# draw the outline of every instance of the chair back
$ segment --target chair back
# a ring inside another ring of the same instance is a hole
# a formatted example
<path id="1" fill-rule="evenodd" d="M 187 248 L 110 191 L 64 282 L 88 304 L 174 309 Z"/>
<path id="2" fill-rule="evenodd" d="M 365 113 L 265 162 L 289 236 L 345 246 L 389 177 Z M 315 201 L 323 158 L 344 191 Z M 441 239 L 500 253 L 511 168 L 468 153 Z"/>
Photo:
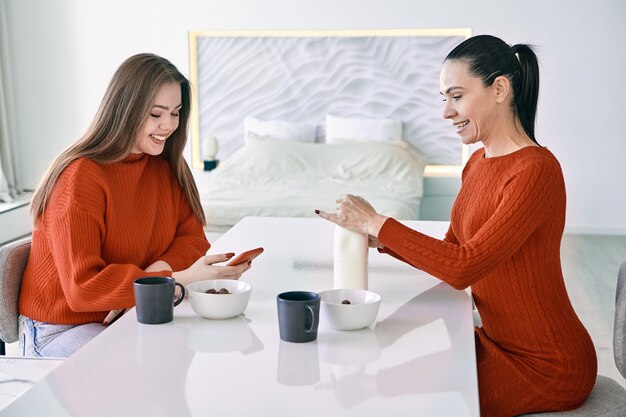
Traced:
<path id="1" fill-rule="evenodd" d="M 616 295 L 616 308 L 614 326 L 614 341 L 613 339 L 614 357 L 616 366 L 624 378 L 626 378 L 626 258 L 619 267 Z"/>
<path id="2" fill-rule="evenodd" d="M 31 244 L 31 238 L 29 237 L 0 247 L 0 339 L 5 343 L 12 343 L 18 341 L 18 301 L 23 272 L 24 272 L 30 254 Z"/>

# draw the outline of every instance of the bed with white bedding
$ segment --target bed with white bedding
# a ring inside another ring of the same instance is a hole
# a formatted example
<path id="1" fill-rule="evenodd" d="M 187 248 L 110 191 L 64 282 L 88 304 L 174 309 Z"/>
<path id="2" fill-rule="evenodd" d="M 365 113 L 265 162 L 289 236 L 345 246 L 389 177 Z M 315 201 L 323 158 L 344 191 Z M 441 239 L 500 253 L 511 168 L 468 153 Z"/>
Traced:
<path id="1" fill-rule="evenodd" d="M 403 142 L 361 142 L 326 144 L 271 140 L 249 141 L 211 172 L 194 172 L 207 222 L 206 231 L 224 231 L 246 216 L 313 217 L 315 208 L 330 211 L 335 205 L 335 200 L 340 194 L 349 193 L 364 196 L 380 213 L 400 219 L 418 219 L 423 188 L 424 158 Z"/>
<path id="2" fill-rule="evenodd" d="M 191 159 L 194 168 L 199 169 L 203 160 L 221 159 L 214 171 L 195 171 L 195 177 L 208 224 L 207 231 L 224 231 L 246 216 L 312 217 L 315 209 L 332 210 L 338 196 L 345 193 L 362 195 L 381 213 L 400 219 L 419 220 L 425 165 L 461 166 L 463 157 L 462 147 L 449 123 L 440 116 L 439 71 L 446 53 L 469 35 L 469 29 L 447 30 L 380 31 L 226 32 L 190 32 L 191 82 L 195 88 L 193 111 Z M 217 155 L 213 147 L 205 143 L 219 143 Z"/>

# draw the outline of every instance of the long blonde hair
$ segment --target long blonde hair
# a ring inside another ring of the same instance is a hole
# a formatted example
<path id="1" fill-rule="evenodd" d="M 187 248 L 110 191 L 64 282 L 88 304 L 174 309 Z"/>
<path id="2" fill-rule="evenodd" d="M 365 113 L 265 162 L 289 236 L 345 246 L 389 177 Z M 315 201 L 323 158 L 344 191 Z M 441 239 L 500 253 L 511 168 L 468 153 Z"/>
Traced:
<path id="1" fill-rule="evenodd" d="M 164 84 L 172 81 L 180 84 L 182 101 L 179 116 L 179 126 L 167 140 L 161 155 L 168 163 L 173 174 L 176 178 L 188 200 L 195 216 L 205 225 L 206 221 L 196 186 L 190 169 L 182 155 L 186 143 L 191 102 L 191 91 L 189 82 L 170 61 L 153 54 L 144 53 L 132 56 L 122 63 L 111 80 L 96 114 L 89 128 L 81 138 L 58 156 L 48 169 L 36 190 L 31 203 L 31 212 L 36 226 L 48 203 L 56 183 L 62 173 L 71 163 L 80 158 L 88 158 L 100 163 L 111 163 L 123 160 L 131 153 L 137 133 L 148 115 L 159 88 Z"/>

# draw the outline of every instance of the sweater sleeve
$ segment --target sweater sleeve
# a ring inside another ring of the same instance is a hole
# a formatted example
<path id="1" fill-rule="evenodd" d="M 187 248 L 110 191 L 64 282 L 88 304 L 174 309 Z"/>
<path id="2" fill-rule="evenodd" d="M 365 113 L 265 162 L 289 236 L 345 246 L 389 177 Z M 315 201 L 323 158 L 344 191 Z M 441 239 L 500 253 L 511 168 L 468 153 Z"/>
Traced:
<path id="1" fill-rule="evenodd" d="M 74 312 L 104 311 L 134 306 L 133 281 L 138 278 L 156 273 L 147 273 L 138 266 L 130 264 L 106 264 L 101 255 L 100 246 L 104 230 L 104 218 L 82 209 L 73 204 L 51 222 L 48 239 L 55 264 L 58 270 L 62 289 L 69 306 Z M 159 271 L 158 275 L 171 276 L 170 271 Z"/>
<path id="2" fill-rule="evenodd" d="M 205 236 L 202 224 L 194 214 L 185 196 L 181 191 L 179 199 L 179 218 L 175 236 L 172 242 L 165 252 L 159 259 L 168 263 L 174 271 L 178 271 L 186 269 L 202 256 L 204 256 L 210 247 L 210 245 Z"/>
<path id="3" fill-rule="evenodd" d="M 446 282 L 457 289 L 463 289 L 471 285 L 510 257 L 527 241 L 529 237 L 547 218 L 564 195 L 561 173 L 557 163 L 540 160 L 529 161 L 525 168 L 512 174 L 502 192 L 502 197 L 497 208 L 492 215 L 469 240 L 461 244 L 455 241 L 449 231 L 444 242 L 413 230 L 390 218 L 384 224 L 378 236 L 380 242 L 412 265 Z"/>
<path id="4" fill-rule="evenodd" d="M 451 224 L 443 240 L 444 242 L 448 242 L 456 244 L 458 244 L 458 241 L 452 229 Z M 395 258 L 404 262 L 410 263 L 400 255 L 394 252 L 387 247 L 382 247 L 384 248 L 377 250 L 381 253 L 389 254 Z"/>

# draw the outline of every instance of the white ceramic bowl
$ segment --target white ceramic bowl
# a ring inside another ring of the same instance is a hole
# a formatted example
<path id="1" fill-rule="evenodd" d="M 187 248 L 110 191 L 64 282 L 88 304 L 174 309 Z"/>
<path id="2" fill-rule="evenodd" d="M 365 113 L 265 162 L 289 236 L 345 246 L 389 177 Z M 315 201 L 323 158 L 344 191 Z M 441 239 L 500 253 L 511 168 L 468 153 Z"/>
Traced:
<path id="1" fill-rule="evenodd" d="M 377 316 L 381 301 L 381 296 L 375 292 L 359 289 L 334 289 L 320 292 L 321 302 L 321 320 L 330 327 L 337 330 L 356 330 L 364 328 L 372 324 Z M 341 304 L 345 300 L 350 301 L 350 304 Z"/>
<path id="2" fill-rule="evenodd" d="M 250 296 L 252 287 L 248 282 L 237 280 L 216 279 L 210 280 L 198 281 L 190 284 L 186 287 L 191 305 L 194 311 L 203 318 L 212 319 L 226 319 L 238 316 L 244 312 L 247 306 Z M 212 289 L 218 291 L 223 288 L 227 289 L 231 294 L 216 294 L 206 293 L 207 290 Z"/>

